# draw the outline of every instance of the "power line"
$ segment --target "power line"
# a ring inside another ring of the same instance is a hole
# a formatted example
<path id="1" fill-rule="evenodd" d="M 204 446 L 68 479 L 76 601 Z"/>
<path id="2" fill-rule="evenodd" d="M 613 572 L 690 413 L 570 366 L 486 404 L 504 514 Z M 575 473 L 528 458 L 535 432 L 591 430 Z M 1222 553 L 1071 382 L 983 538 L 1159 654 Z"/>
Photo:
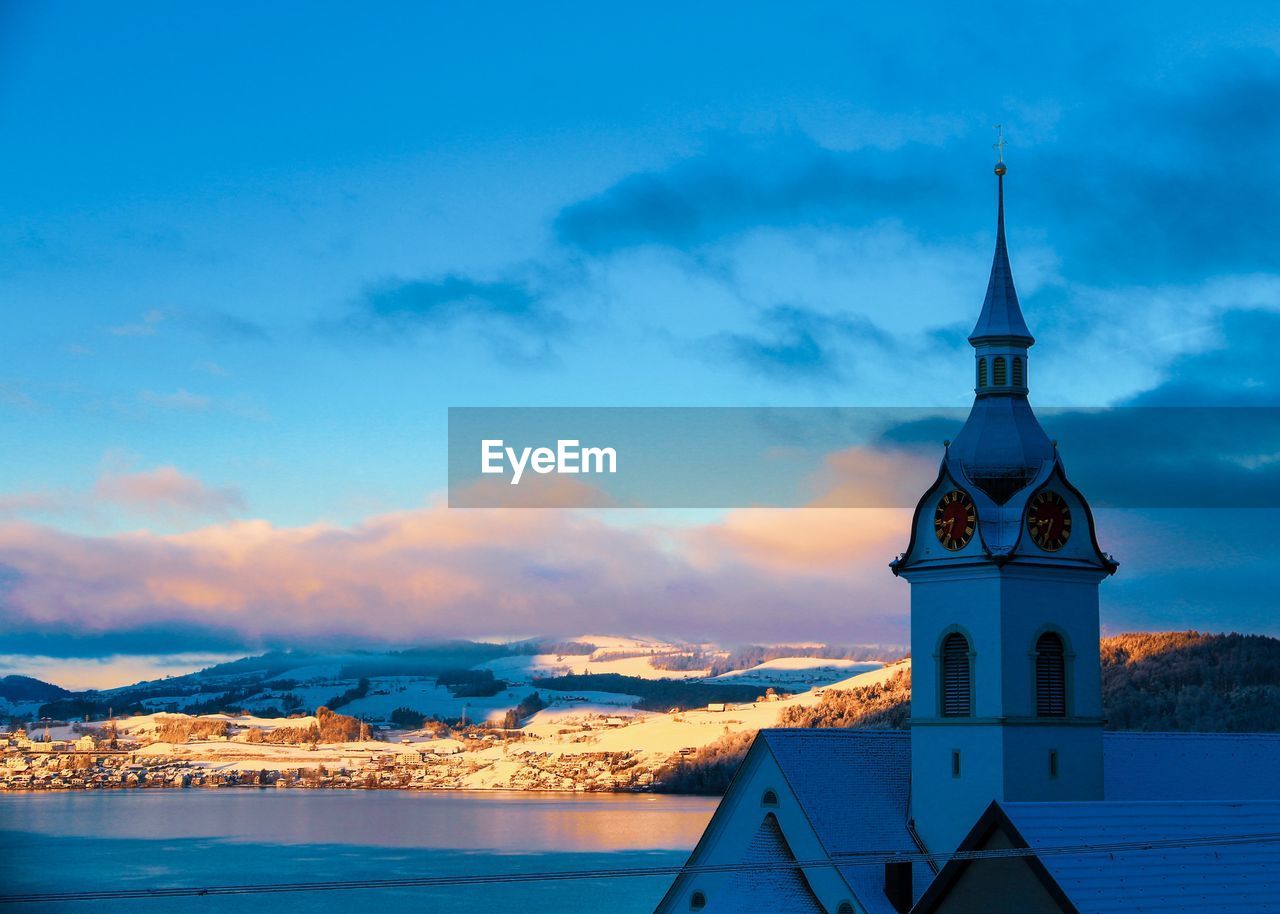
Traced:
<path id="1" fill-rule="evenodd" d="M 1071 856 L 1280 843 L 1280 832 L 1053 846 L 1040 848 L 1018 848 L 960 851 L 947 855 L 877 851 L 838 853 L 825 858 L 791 861 L 620 868 L 585 870 L 408 877 L 376 880 L 350 880 L 187 887 L 171 887 L 0 895 L 0 904 L 10 904 L 263 894 L 402 888 L 438 888 L 619 878 L 632 878 L 770 870 L 790 870 L 800 868 L 877 866 L 889 862 L 941 862 L 1024 857 Z"/>

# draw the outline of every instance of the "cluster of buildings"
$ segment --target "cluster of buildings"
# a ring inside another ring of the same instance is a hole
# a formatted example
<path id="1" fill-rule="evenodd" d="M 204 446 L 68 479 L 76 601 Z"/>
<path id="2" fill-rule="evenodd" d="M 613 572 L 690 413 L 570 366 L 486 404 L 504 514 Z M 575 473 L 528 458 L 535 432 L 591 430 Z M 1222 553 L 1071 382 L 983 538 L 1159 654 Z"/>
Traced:
<path id="1" fill-rule="evenodd" d="M 321 752 L 316 759 L 281 765 L 279 759 L 264 758 L 260 764 L 237 755 L 238 741 L 220 741 L 227 747 L 198 760 L 187 754 L 159 754 L 135 740 L 103 739 L 87 732 L 72 740 L 34 739 L 22 731 L 0 734 L 0 790 L 61 790 L 65 789 L 253 787 L 355 789 L 432 789 L 487 788 L 536 790 L 609 791 L 651 788 L 654 774 L 635 752 L 588 752 L 568 754 L 521 749 L 519 743 L 508 743 L 500 757 L 479 751 L 501 741 L 496 734 L 470 734 L 467 739 L 442 739 L 404 744 L 386 744 L 385 751 L 343 750 L 336 765 Z"/>
<path id="2" fill-rule="evenodd" d="M 532 790 L 616 791 L 643 790 L 653 786 L 654 772 L 642 764 L 639 754 L 632 752 L 593 752 L 568 755 L 546 752 L 525 752 L 519 754 L 520 765 L 509 777 L 505 785 L 512 789 Z"/>

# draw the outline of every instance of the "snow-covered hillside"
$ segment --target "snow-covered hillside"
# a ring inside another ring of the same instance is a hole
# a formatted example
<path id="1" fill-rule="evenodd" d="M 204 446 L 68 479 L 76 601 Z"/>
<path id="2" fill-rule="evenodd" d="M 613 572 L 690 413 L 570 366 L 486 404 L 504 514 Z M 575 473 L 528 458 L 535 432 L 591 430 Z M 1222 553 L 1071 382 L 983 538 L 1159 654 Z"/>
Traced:
<path id="1" fill-rule="evenodd" d="M 737 654 L 724 647 L 644 637 L 585 634 L 578 637 L 502 644 L 454 642 L 386 652 L 347 651 L 342 653 L 278 652 L 221 664 L 195 673 L 103 691 L 71 693 L 34 680 L 23 680 L 22 688 L 43 687 L 54 701 L 11 701 L 0 695 L 0 715 L 15 721 L 32 721 L 40 716 L 69 721 L 131 715 L 245 713 L 266 720 L 312 713 L 322 705 L 374 724 L 404 726 L 410 721 L 431 718 L 449 722 L 499 723 L 515 712 L 524 719 L 541 704 L 540 721 L 590 713 L 633 711 L 640 702 L 653 711 L 751 699 L 771 688 L 783 693 L 805 692 L 879 665 L 798 654 L 757 663 L 765 648 Z M 726 670 L 739 655 L 747 668 Z"/>
<path id="2" fill-rule="evenodd" d="M 744 670 L 735 670 L 715 677 L 715 681 L 769 686 L 794 692 L 830 685 L 863 672 L 880 669 L 884 663 L 871 663 L 848 660 L 822 659 L 801 656 L 774 659 Z"/>
<path id="3" fill-rule="evenodd" d="M 605 693 L 569 696 L 529 718 L 520 733 L 501 737 L 474 733 L 446 738 L 425 731 L 407 730 L 387 734 L 385 740 L 308 744 L 255 741 L 253 732 L 285 727 L 307 729 L 318 721 L 312 716 L 282 719 L 220 714 L 202 716 L 199 720 L 228 723 L 227 736 L 173 743 L 158 739 L 170 715 L 143 715 L 116 720 L 119 736 L 143 741 L 143 746 L 130 751 L 139 762 L 217 774 L 308 769 L 385 770 L 388 765 L 417 766 L 423 773 L 409 785 L 478 789 L 610 789 L 613 764 L 607 759 L 624 760 L 630 785 L 649 783 L 629 777 L 646 773 L 649 778 L 674 757 L 685 756 L 732 733 L 749 732 L 776 725 L 787 708 L 818 705 L 822 698 L 815 690 L 788 697 L 666 713 L 630 711 L 620 696 Z M 831 688 L 843 689 L 876 684 L 910 667 L 908 660 L 832 683 Z"/>

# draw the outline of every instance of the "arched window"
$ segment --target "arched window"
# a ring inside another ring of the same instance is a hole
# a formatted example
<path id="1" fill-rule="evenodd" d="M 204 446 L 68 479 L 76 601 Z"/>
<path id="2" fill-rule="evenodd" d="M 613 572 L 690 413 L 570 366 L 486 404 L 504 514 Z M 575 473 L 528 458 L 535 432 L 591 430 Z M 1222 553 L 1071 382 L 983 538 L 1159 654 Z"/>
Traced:
<path id="1" fill-rule="evenodd" d="M 837 914 L 854 914 L 854 909 L 851 903 L 847 901 L 842 901 L 837 908 Z"/>
<path id="2" fill-rule="evenodd" d="M 765 791 L 762 798 L 762 805 L 768 807 L 776 807 L 778 804 L 778 797 L 775 791 L 770 789 Z"/>
<path id="3" fill-rule="evenodd" d="M 1002 356 L 996 356 L 993 362 L 993 382 L 995 386 L 1003 386 L 1007 384 L 1007 364 L 1006 359 Z"/>
<path id="4" fill-rule="evenodd" d="M 1040 636 L 1036 643 L 1036 714 L 1040 717 L 1066 717 L 1065 650 L 1061 637 L 1057 633 L 1048 632 Z"/>
<path id="5" fill-rule="evenodd" d="M 979 358 L 977 365 L 977 385 L 979 389 L 987 387 L 988 370 L 986 358 Z"/>
<path id="6" fill-rule="evenodd" d="M 705 893 L 699 890 L 692 893 L 690 900 L 690 910 L 701 910 L 706 907 L 707 901 Z"/>
<path id="7" fill-rule="evenodd" d="M 971 715 L 972 686 L 971 681 L 970 646 L 966 636 L 954 632 L 947 636 L 943 644 L 941 663 L 942 671 L 942 715 L 948 717 L 966 717 Z"/>
<path id="8" fill-rule="evenodd" d="M 1025 385 L 1024 370 L 1024 360 L 1020 357 L 1014 357 L 1012 365 L 1012 384 L 1016 387 L 1021 387 Z"/>

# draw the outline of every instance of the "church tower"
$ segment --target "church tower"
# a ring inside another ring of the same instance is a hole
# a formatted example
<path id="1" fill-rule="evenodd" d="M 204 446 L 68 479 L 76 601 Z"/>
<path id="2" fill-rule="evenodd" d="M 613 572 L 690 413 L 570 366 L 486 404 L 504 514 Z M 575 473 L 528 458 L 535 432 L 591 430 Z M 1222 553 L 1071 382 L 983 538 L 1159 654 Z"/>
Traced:
<path id="1" fill-rule="evenodd" d="M 1003 182 L 1007 166 L 997 163 L 998 216 L 996 247 L 985 301 L 969 341 L 975 351 L 975 400 L 964 427 L 945 450 L 937 478 L 916 506 L 908 548 L 890 567 L 911 585 L 911 646 L 913 662 L 911 814 L 918 834 L 932 853 L 952 852 L 991 801 L 1102 800 L 1103 768 L 1098 586 L 1118 565 L 1098 547 L 1088 502 L 1069 482 L 1055 443 L 1049 440 L 1029 405 L 1028 353 L 1034 342 L 1018 304 L 1005 241 Z"/>

